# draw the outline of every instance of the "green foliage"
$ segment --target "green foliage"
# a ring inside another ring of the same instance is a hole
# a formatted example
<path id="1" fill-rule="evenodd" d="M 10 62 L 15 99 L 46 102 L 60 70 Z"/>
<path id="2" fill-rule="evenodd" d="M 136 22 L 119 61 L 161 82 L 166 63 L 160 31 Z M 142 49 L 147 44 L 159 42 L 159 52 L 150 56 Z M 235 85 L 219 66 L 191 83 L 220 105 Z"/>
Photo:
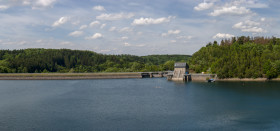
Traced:
<path id="1" fill-rule="evenodd" d="M 165 62 L 163 66 L 164 70 L 173 70 L 174 68 L 175 61 L 171 60 L 173 61 L 169 61 Z"/>
<path id="2" fill-rule="evenodd" d="M 11 72 L 11 69 L 10 69 L 6 67 L 0 66 L 0 72 L 4 73 L 8 73 Z"/>
<path id="3" fill-rule="evenodd" d="M 49 72 L 70 73 L 75 73 L 82 72 L 80 73 L 91 72 L 131 72 L 150 71 L 154 71 L 173 70 L 173 66 L 175 61 L 188 61 L 191 56 L 185 55 L 155 55 L 145 56 L 121 55 L 108 55 L 100 54 L 90 51 L 84 51 L 64 49 L 25 49 L 23 50 L 0 50 L 0 73 L 45 73 Z"/>
<path id="4" fill-rule="evenodd" d="M 277 77 L 280 73 L 280 38 L 265 38 L 261 37 L 253 38 L 246 37 L 242 37 L 234 38 L 231 40 L 222 40 L 220 45 L 212 44 L 207 44 L 206 47 L 202 47 L 198 52 L 194 53 L 191 59 L 189 64 L 191 69 L 195 70 L 195 72 L 206 72 L 215 73 L 221 78 L 257 78 L 262 77 L 273 78 Z"/>

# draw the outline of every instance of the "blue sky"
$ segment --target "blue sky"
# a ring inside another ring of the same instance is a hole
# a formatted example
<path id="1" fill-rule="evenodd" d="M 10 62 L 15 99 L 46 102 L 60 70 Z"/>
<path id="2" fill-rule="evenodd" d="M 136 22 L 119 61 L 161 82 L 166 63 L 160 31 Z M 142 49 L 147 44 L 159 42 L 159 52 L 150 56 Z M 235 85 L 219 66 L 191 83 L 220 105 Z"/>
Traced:
<path id="1" fill-rule="evenodd" d="M 226 38 L 230 38 L 234 36 L 270 36 L 280 37 L 279 28 L 280 1 L 276 0 L 78 0 L 0 0 L 0 49 L 7 49 L 44 48 L 63 48 L 95 51 L 95 52 L 107 54 L 128 54 L 139 55 L 162 54 L 186 54 L 191 55 L 209 42 Z"/>

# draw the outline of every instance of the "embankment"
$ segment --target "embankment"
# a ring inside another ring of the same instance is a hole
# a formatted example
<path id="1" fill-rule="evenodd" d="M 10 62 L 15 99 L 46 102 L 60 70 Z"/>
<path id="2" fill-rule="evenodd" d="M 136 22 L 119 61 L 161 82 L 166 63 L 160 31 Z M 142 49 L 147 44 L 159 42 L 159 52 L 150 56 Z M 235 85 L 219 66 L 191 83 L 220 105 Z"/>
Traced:
<path id="1" fill-rule="evenodd" d="M 3 73 L 1 74 L 0 75 L 0 80 L 66 80 L 83 79 L 115 79 L 134 78 L 142 78 L 141 73 Z"/>
<path id="2" fill-rule="evenodd" d="M 226 81 L 224 82 L 229 81 L 227 82 L 236 81 L 254 81 L 252 82 L 257 81 L 280 81 L 280 78 L 266 79 L 268 78 L 229 78 L 221 79 L 217 78 L 216 74 L 191 74 L 191 77 L 192 81 L 206 81 L 208 79 L 215 79 L 215 81 Z"/>
<path id="3" fill-rule="evenodd" d="M 214 74 L 190 74 L 191 76 L 191 80 L 194 81 L 206 81 L 208 79 L 214 79 L 216 75 Z"/>
<path id="4" fill-rule="evenodd" d="M 268 81 L 268 79 L 266 78 L 254 78 L 256 79 L 250 78 L 241 78 L 243 79 L 237 78 L 228 78 L 224 79 L 216 79 L 216 81 Z"/>
<path id="5" fill-rule="evenodd" d="M 268 78 L 254 78 L 256 79 L 252 78 L 241 78 L 243 79 L 237 78 L 228 78 L 226 79 L 216 79 L 216 81 L 245 81 L 243 82 L 249 81 L 247 82 L 252 81 L 254 82 L 255 81 L 280 81 L 280 78 L 266 79 Z"/>

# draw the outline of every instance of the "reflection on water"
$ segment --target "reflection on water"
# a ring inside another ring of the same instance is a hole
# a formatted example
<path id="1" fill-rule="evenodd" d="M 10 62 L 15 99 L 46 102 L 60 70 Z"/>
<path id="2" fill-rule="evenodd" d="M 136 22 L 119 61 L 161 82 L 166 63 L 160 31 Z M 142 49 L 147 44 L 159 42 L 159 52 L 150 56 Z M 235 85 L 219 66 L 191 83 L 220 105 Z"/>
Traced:
<path id="1" fill-rule="evenodd" d="M 61 80 L 15 81 L 0 81 L 0 130 L 242 130 L 280 130 L 280 82 L 217 82 L 213 83 L 199 82 L 192 82 L 184 83 L 167 81 L 165 78 L 155 78 L 151 79 L 123 79 L 101 80 Z"/>

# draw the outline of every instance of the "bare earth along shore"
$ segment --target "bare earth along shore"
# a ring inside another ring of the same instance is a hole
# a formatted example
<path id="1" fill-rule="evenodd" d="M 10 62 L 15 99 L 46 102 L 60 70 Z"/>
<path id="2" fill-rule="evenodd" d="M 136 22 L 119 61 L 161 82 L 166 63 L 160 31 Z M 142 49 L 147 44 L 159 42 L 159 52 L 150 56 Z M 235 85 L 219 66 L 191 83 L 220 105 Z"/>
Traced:
<path id="1" fill-rule="evenodd" d="M 270 80 L 266 78 L 254 78 L 256 79 L 250 78 L 242 78 L 244 79 L 236 78 L 229 78 L 225 79 L 216 79 L 216 81 L 245 81 L 243 82 L 248 81 L 280 81 L 280 78 L 278 78 L 270 79 Z"/>

